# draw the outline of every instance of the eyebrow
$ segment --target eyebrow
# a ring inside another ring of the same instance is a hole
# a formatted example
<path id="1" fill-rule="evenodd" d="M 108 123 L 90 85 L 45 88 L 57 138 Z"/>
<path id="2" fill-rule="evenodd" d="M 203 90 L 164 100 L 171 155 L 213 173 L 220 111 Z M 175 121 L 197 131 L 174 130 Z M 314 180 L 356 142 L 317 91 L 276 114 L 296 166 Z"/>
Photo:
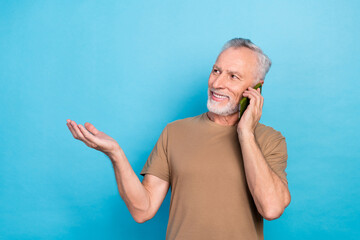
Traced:
<path id="1" fill-rule="evenodd" d="M 235 71 L 228 71 L 226 72 L 231 73 L 239 75 L 241 77 L 243 77 L 239 72 Z M 220 70 L 221 71 L 223 70 L 218 66 L 215 64 L 214 63 L 213 68 L 216 68 Z"/>

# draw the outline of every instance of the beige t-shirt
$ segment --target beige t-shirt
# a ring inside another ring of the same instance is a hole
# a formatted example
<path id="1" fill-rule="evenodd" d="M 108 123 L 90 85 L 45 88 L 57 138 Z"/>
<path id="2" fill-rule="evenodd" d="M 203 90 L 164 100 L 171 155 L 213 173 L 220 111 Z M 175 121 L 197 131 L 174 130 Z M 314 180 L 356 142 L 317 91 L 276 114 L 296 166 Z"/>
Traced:
<path id="1" fill-rule="evenodd" d="M 211 121 L 205 113 L 198 116 L 177 120 L 167 124 L 160 136 L 140 174 L 151 174 L 169 182 L 171 187 L 170 210 L 166 236 L 166 240 L 220 240 L 241 239 L 248 240 L 263 239 L 263 218 L 258 212 L 246 181 L 240 145 L 237 134 L 237 125 L 231 126 L 224 126 Z M 266 160 L 273 171 L 286 181 L 287 151 L 285 139 L 280 132 L 258 122 L 255 131 L 256 140 Z"/>

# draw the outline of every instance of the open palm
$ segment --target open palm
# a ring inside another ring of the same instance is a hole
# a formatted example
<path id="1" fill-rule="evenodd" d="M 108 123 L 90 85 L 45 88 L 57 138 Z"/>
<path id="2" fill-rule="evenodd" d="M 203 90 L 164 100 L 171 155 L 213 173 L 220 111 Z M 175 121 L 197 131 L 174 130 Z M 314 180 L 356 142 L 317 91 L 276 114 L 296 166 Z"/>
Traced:
<path id="1" fill-rule="evenodd" d="M 76 122 L 69 119 L 67 119 L 67 125 L 72 134 L 74 138 L 82 141 L 88 146 L 95 149 L 100 151 L 108 155 L 120 149 L 120 147 L 118 143 L 111 137 L 106 134 L 105 133 L 98 130 L 90 123 L 85 123 L 83 127 L 81 124 L 76 124 Z"/>

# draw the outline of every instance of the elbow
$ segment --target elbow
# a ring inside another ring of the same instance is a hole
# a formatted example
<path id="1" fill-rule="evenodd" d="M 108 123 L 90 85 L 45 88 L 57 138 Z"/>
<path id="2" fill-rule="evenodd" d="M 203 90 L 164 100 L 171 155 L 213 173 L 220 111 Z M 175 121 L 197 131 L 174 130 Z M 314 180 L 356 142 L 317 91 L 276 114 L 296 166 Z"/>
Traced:
<path id="1" fill-rule="evenodd" d="M 147 220 L 143 218 L 142 219 L 140 218 L 134 218 L 135 222 L 140 223 L 140 224 L 146 222 Z"/>
<path id="2" fill-rule="evenodd" d="M 152 218 L 150 210 L 150 198 L 146 205 L 132 205 L 130 212 L 135 222 L 140 223 L 144 223 Z"/>
<path id="3" fill-rule="evenodd" d="M 263 215 L 263 216 L 266 220 L 271 221 L 280 218 L 280 217 L 284 212 L 286 207 L 290 204 L 291 198 L 290 194 L 286 195 L 286 196 L 282 205 L 280 205 L 277 207 L 268 208 L 268 209 Z"/>
<path id="4" fill-rule="evenodd" d="M 281 209 L 273 209 L 269 210 L 263 214 L 263 216 L 266 220 L 271 221 L 277 219 L 283 214 L 284 210 L 283 208 Z"/>
<path id="5" fill-rule="evenodd" d="M 136 222 L 142 224 L 140 223 L 145 223 L 147 221 L 151 219 L 152 218 L 148 218 L 141 216 L 133 216 L 133 218 L 135 221 Z"/>
<path id="6" fill-rule="evenodd" d="M 132 216 L 135 221 L 135 222 L 140 223 L 144 223 L 149 220 L 155 215 L 153 214 L 149 211 L 149 209 L 146 210 L 143 210 L 135 212 L 132 213 Z"/>

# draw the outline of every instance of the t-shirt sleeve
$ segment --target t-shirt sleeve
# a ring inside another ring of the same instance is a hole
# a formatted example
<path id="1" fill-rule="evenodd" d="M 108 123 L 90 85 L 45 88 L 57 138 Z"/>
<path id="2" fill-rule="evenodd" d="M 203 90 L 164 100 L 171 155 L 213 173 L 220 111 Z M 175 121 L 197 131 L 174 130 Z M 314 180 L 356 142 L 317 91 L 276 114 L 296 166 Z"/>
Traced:
<path id="1" fill-rule="evenodd" d="M 166 181 L 170 182 L 170 174 L 168 156 L 167 152 L 168 146 L 168 124 L 163 130 L 149 157 L 148 158 L 141 172 L 140 171 L 140 175 L 145 176 L 145 174 L 151 174 L 156 176 Z"/>
<path id="2" fill-rule="evenodd" d="M 287 152 L 287 146 L 285 138 L 281 133 L 277 131 L 270 139 L 263 153 L 266 160 L 270 167 L 279 177 L 287 182 L 287 174 L 285 170 L 287 166 L 287 161 L 288 157 Z"/>

